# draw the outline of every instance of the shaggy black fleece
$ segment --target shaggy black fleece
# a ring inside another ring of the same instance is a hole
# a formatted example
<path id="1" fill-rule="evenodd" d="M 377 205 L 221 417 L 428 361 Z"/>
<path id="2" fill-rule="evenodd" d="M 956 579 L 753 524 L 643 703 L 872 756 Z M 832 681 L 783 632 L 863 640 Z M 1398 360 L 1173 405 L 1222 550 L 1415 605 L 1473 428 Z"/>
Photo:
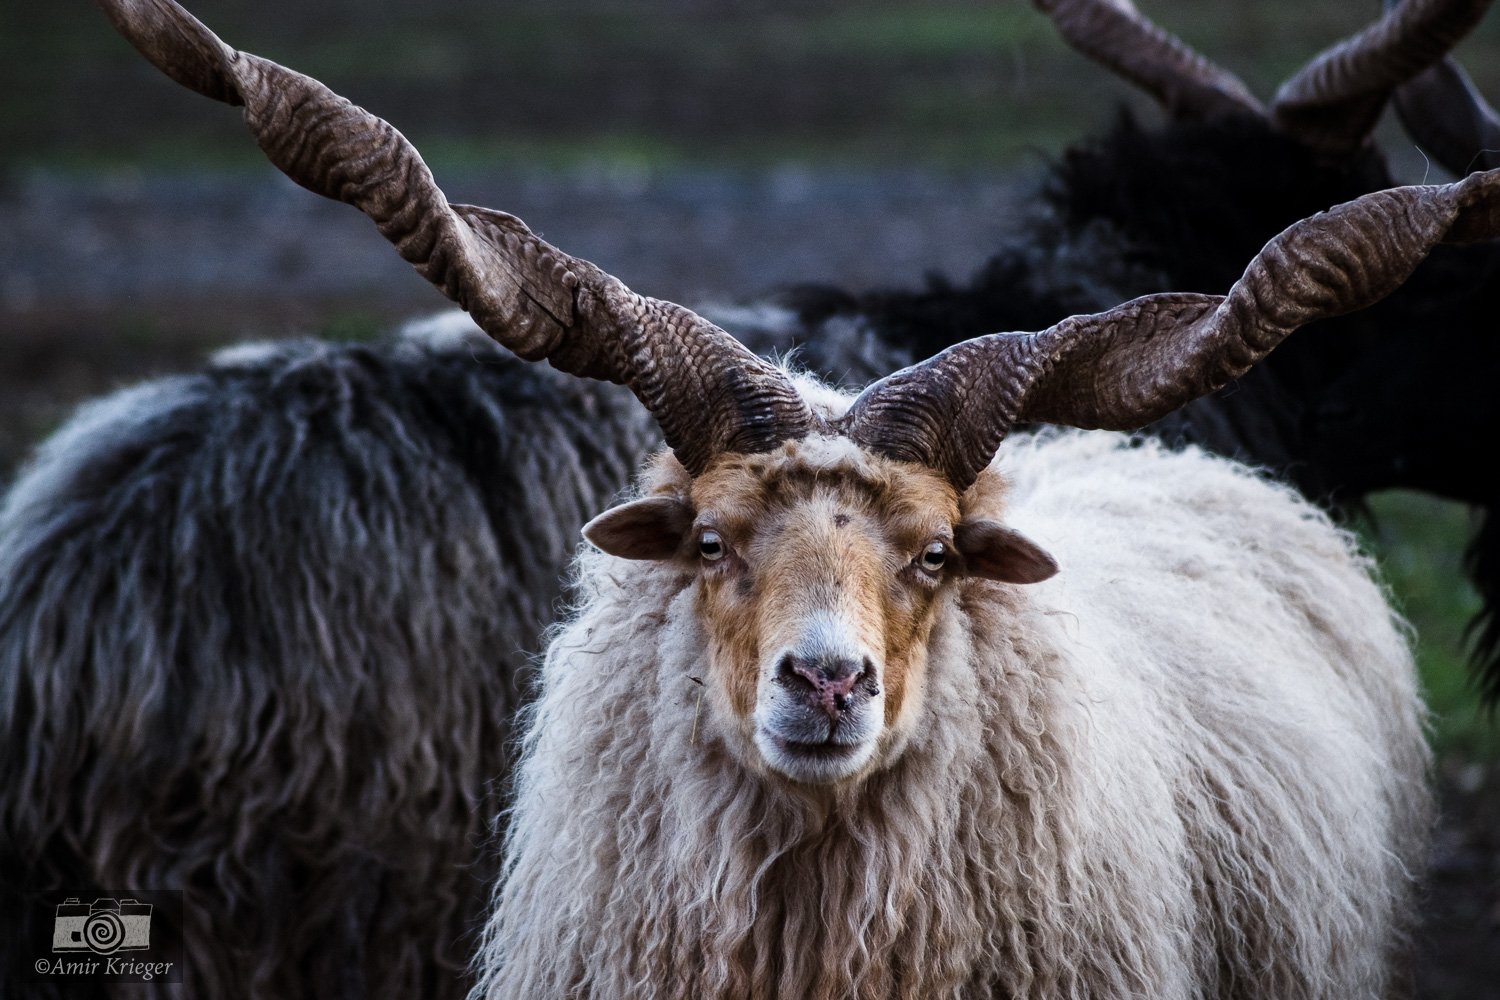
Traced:
<path id="1" fill-rule="evenodd" d="M 365 347 L 304 342 L 236 349 L 201 373 L 148 383 L 86 407 L 45 446 L 0 510 L 0 885 L 95 898 L 125 888 L 186 890 L 185 928 L 169 928 L 160 912 L 153 933 L 185 932 L 186 984 L 118 987 L 121 995 L 324 1000 L 464 996 L 466 969 L 499 860 L 489 829 L 503 802 L 512 714 L 525 695 L 526 650 L 537 649 L 583 521 L 608 503 L 657 434 L 628 392 L 522 363 L 479 340 L 435 346 L 410 342 Z M 15 948 L 53 912 L 7 900 L 0 952 L 8 982 L 27 996 L 55 995 L 9 976 Z"/>

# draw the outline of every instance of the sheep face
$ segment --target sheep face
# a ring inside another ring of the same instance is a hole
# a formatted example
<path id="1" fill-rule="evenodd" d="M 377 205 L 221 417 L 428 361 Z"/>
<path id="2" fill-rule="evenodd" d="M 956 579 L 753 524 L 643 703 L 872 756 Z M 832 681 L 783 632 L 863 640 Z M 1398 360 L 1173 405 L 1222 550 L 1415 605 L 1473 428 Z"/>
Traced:
<path id="1" fill-rule="evenodd" d="M 815 437 L 787 443 L 767 454 L 723 456 L 695 480 L 681 473 L 657 494 L 603 514 L 585 530 L 591 540 L 612 554 L 677 561 L 695 575 L 694 607 L 704 633 L 711 713 L 708 723 L 749 769 L 802 783 L 825 784 L 857 780 L 895 760 L 921 713 L 929 637 L 945 596 L 967 574 L 1025 583 L 1051 575 L 1056 566 L 1036 546 L 992 519 L 964 515 L 975 500 L 998 495 L 998 478 L 986 477 L 962 497 L 937 471 L 876 456 L 841 438 Z"/>

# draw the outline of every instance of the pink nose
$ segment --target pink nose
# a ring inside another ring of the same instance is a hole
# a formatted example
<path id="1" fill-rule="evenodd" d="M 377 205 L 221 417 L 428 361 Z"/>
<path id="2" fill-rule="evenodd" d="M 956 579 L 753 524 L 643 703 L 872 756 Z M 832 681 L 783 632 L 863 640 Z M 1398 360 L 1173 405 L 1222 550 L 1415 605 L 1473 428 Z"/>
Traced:
<path id="1" fill-rule="evenodd" d="M 778 664 L 778 679 L 787 687 L 800 691 L 812 702 L 820 707 L 831 719 L 836 720 L 854 704 L 856 686 L 868 680 L 865 689 L 871 696 L 879 693 L 874 684 L 873 664 L 867 658 L 860 660 L 843 657 L 822 657 L 806 659 L 788 654 Z"/>

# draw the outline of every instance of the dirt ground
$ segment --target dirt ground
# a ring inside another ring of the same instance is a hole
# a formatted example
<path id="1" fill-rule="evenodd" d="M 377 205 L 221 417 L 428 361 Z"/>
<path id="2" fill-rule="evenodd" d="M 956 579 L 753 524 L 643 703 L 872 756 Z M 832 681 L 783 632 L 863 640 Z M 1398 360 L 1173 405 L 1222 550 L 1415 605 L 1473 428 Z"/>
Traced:
<path id="1" fill-rule="evenodd" d="M 1500 767 L 1467 761 L 1451 761 L 1440 768 L 1439 785 L 1442 811 L 1426 885 L 1415 968 L 1419 997 L 1437 1000 L 1490 1000 L 1500 996 Z"/>
<path id="2" fill-rule="evenodd" d="M 42 175 L 12 176 L 0 189 L 0 213 L 9 235 L 0 245 L 0 484 L 9 479 L 28 451 L 81 400 L 145 377 L 193 366 L 212 347 L 239 340 L 312 332 L 341 337 L 366 336 L 444 304 L 354 212 L 311 197 L 279 179 L 207 174 L 157 175 L 123 172 L 100 179 L 64 180 Z M 763 172 L 575 170 L 556 174 L 477 174 L 445 182 L 453 199 L 502 206 L 523 216 L 551 240 L 599 263 L 642 291 L 691 302 L 742 300 L 794 281 L 825 280 L 853 288 L 917 282 L 927 270 L 962 276 L 981 262 L 1027 197 L 1009 176 L 922 172 L 820 172 L 788 167 Z M 1500 767 L 1459 758 L 1442 761 L 1437 771 L 1444 815 L 1435 840 L 1414 967 L 1419 996 L 1431 1000 L 1500 998 Z"/>

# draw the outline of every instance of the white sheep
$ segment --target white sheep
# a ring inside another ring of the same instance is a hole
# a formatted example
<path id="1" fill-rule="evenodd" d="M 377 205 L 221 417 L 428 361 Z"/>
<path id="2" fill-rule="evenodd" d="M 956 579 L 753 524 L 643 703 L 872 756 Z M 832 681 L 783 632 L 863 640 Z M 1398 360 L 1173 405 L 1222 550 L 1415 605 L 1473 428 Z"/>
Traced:
<path id="1" fill-rule="evenodd" d="M 963 517 L 997 513 L 1047 544 L 1064 571 L 1029 588 L 970 577 L 942 589 L 934 603 L 924 661 L 909 667 L 905 697 L 892 708 L 893 676 L 884 675 L 886 728 L 856 771 L 828 784 L 808 783 L 760 749 L 735 693 L 750 665 L 722 653 L 721 604 L 734 602 L 676 561 L 627 561 L 595 552 L 582 557 L 583 605 L 550 647 L 520 769 L 503 884 L 482 957 L 485 997 L 1386 997 L 1429 821 L 1421 711 L 1405 639 L 1351 539 L 1296 495 L 1220 458 L 1132 445 L 1119 435 L 1070 433 L 1017 441 L 963 499 Z M 888 524 L 903 500 L 881 491 L 911 474 L 842 442 L 813 437 L 743 461 L 757 523 L 737 547 L 760 552 L 786 547 L 784 522 L 812 511 L 830 537 L 839 510 L 862 510 L 861 525 Z M 754 574 L 756 600 L 773 600 L 777 587 L 816 587 L 818 551 L 796 549 L 782 555 L 810 565 L 780 581 Z M 648 496 L 700 495 L 704 489 L 664 457 L 643 484 Z"/>

